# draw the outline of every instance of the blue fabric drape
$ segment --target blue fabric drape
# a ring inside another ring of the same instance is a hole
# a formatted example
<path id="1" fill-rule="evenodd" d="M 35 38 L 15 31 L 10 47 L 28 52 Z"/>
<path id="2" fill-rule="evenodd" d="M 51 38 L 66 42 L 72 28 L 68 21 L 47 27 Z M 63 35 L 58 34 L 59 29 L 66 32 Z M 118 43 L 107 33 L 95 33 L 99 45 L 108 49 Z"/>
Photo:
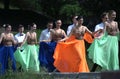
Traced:
<path id="1" fill-rule="evenodd" d="M 14 72 L 16 69 L 16 62 L 14 56 L 15 49 L 14 46 L 0 46 L 0 65 L 1 63 L 0 71 L 1 73 L 5 73 L 6 69 L 8 69 L 9 65 L 12 65 L 12 68 Z M 10 61 L 10 62 L 7 61 L 11 60 Z M 9 63 L 9 64 L 8 65 L 8 63 Z"/>
<path id="2" fill-rule="evenodd" d="M 52 72 L 55 68 L 53 64 L 54 62 L 53 56 L 54 52 L 54 50 L 56 46 L 57 43 L 52 41 L 53 42 L 45 43 L 47 42 L 42 42 L 40 43 L 39 56 L 40 65 L 43 66 L 45 66 L 48 70 L 48 72 Z"/>

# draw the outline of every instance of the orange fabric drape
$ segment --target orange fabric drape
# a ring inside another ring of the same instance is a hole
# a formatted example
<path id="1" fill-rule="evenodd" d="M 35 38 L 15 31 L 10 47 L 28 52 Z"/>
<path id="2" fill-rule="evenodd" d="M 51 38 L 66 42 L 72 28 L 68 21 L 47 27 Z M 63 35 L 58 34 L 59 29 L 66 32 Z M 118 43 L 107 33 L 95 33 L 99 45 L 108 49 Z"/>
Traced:
<path id="1" fill-rule="evenodd" d="M 94 39 L 92 37 L 89 33 L 86 32 L 84 35 L 83 39 L 84 37 L 84 41 L 85 39 L 88 43 L 92 43 Z"/>
<path id="2" fill-rule="evenodd" d="M 76 37 L 72 36 L 67 40 L 65 41 L 67 42 L 59 42 L 57 45 L 53 56 L 55 60 L 54 62 L 54 66 L 61 72 L 89 72 L 89 69 L 87 64 L 86 59 L 85 47 L 84 40 L 78 40 L 74 38 Z"/>

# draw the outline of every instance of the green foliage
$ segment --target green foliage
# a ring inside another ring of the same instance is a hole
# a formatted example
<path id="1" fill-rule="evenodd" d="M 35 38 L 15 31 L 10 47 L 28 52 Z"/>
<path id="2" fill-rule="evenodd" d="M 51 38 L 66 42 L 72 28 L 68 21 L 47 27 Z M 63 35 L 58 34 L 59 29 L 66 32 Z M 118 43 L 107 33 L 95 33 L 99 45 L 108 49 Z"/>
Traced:
<path id="1" fill-rule="evenodd" d="M 0 3 L 0 8 L 3 8 L 4 7 L 3 3 Z"/>
<path id="2" fill-rule="evenodd" d="M 65 23 L 65 24 L 69 24 L 71 21 L 71 16 L 74 15 L 80 15 L 78 14 L 82 13 L 82 9 L 81 6 L 80 8 L 78 4 L 65 4 L 67 5 L 63 5 L 60 10 L 59 12 L 62 17 L 62 18 Z"/>
<path id="3" fill-rule="evenodd" d="M 39 0 L 10 0 L 10 6 L 13 6 L 9 8 L 12 9 L 26 9 L 40 11 L 41 9 L 41 8 L 37 1 Z M 1 2 L 3 3 L 3 1 L 0 1 Z"/>
<path id="4" fill-rule="evenodd" d="M 62 15 L 66 15 L 68 17 L 72 15 L 77 14 L 78 15 L 81 11 L 81 7 L 80 9 L 79 5 L 75 5 L 68 4 L 64 5 L 62 8 L 61 6 L 60 14 Z"/>
<path id="5" fill-rule="evenodd" d="M 112 1 L 106 0 L 10 0 L 10 7 L 11 5 L 14 6 L 16 8 L 22 9 L 26 9 L 35 10 L 39 12 L 44 13 L 44 14 L 54 18 L 59 18 L 64 16 L 62 15 L 64 12 L 64 11 L 69 14 L 66 14 L 68 15 L 64 17 L 66 17 L 73 11 L 73 7 L 74 7 L 75 11 L 82 13 L 82 11 L 84 15 L 91 15 L 91 13 L 94 14 L 98 15 L 102 12 L 106 10 L 112 9 L 119 10 L 120 5 L 119 4 L 120 1 L 118 0 L 110 0 Z M 72 9 L 65 8 L 66 7 L 68 7 L 72 8 Z M 0 2 L 4 3 L 3 2 L 3 0 L 0 0 Z M 64 10 L 62 10 L 63 7 Z"/>
<path id="6" fill-rule="evenodd" d="M 38 42 L 39 40 L 39 39 L 42 29 L 38 29 L 36 30 L 37 36 Z"/>
<path id="7" fill-rule="evenodd" d="M 41 0 L 40 4 L 42 8 L 42 12 L 43 12 L 48 15 L 55 18 L 56 19 L 61 19 L 63 17 L 68 17 L 69 16 L 70 18 L 69 14 L 70 16 L 72 12 L 72 15 L 74 11 L 78 13 L 81 9 L 81 7 L 79 5 L 78 0 L 48 0 L 50 1 L 46 0 Z M 49 4 L 49 8 L 48 6 Z"/>

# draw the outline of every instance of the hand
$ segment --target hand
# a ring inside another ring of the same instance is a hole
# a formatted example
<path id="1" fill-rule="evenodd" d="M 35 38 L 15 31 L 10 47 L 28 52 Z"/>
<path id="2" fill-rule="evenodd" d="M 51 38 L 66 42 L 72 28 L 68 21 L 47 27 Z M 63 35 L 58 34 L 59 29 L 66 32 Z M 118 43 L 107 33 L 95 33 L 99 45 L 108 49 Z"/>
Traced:
<path id="1" fill-rule="evenodd" d="M 17 47 L 17 49 L 21 49 L 21 47 Z"/>

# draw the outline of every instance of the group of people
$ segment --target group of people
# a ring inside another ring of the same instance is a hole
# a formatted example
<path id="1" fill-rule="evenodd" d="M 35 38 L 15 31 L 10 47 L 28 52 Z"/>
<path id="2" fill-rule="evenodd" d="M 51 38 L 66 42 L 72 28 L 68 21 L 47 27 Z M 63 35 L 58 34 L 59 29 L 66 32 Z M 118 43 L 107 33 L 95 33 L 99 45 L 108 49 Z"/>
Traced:
<path id="1" fill-rule="evenodd" d="M 19 25 L 19 33 L 14 36 L 12 32 L 11 34 L 11 29 L 12 29 L 11 25 L 7 24 L 3 27 L 5 27 L 5 30 L 2 34 L 1 32 L 0 41 L 1 45 L 0 46 L 0 73 L 4 74 L 8 69 L 11 69 L 11 65 L 14 72 L 15 70 L 16 72 L 16 62 L 19 62 L 20 63 L 23 70 L 26 71 L 34 71 L 39 72 L 39 67 L 38 52 L 38 46 L 35 45 L 38 44 L 37 40 L 37 36 L 35 31 L 36 29 L 36 24 L 34 23 L 30 25 L 31 27 L 30 31 L 28 31 L 25 35 L 24 32 L 24 27 L 23 25 Z"/>
<path id="2" fill-rule="evenodd" d="M 16 69 L 16 62 L 19 62 L 23 71 L 32 71 L 39 72 L 40 70 L 40 66 L 46 68 L 48 72 L 58 71 L 61 72 L 90 72 L 87 62 L 86 57 L 85 45 L 84 40 L 91 44 L 89 48 L 87 49 L 89 58 L 95 63 L 91 71 L 95 71 L 95 70 L 98 65 L 102 67 L 105 70 L 119 70 L 118 46 L 118 40 L 120 39 L 120 35 L 118 27 L 118 22 L 114 21 L 116 17 L 116 13 L 113 9 L 108 12 L 104 12 L 101 16 L 101 18 L 102 22 L 100 24 L 96 25 L 95 30 L 94 32 L 91 32 L 87 27 L 83 25 L 84 20 L 82 16 L 73 16 L 72 20 L 73 24 L 69 26 L 68 27 L 67 32 L 66 32 L 62 29 L 61 28 L 62 24 L 62 20 L 56 20 L 55 23 L 55 28 L 53 28 L 53 22 L 51 21 L 47 23 L 47 28 L 41 32 L 39 40 L 39 43 L 37 40 L 37 35 L 35 31 L 37 26 L 35 23 L 31 24 L 31 29 L 25 35 L 24 33 L 24 29 L 23 25 L 19 25 L 19 33 L 14 36 L 11 32 L 11 25 L 7 24 L 5 27 L 5 32 L 1 33 L 0 40 L 1 45 L 0 46 L 0 69 L 1 73 L 5 73 L 5 72 L 9 67 L 9 61 L 10 59 L 13 71 L 17 70 Z"/>
<path id="3" fill-rule="evenodd" d="M 96 71 L 94 70 L 98 67 L 96 66 L 101 66 L 103 70 L 119 70 L 119 60 L 118 45 L 118 40 L 120 40 L 120 36 L 119 38 L 120 35 L 118 27 L 118 23 L 115 20 L 116 16 L 116 12 L 114 10 L 110 10 L 108 13 L 104 12 L 101 16 L 102 22 L 100 24 L 96 25 L 95 31 L 99 29 L 103 29 L 103 30 L 97 33 L 96 33 L 95 37 L 96 36 L 93 42 L 89 48 L 88 49 L 89 54 L 88 54 L 90 59 L 92 59 L 95 64 L 94 65 L 91 71 Z"/>

